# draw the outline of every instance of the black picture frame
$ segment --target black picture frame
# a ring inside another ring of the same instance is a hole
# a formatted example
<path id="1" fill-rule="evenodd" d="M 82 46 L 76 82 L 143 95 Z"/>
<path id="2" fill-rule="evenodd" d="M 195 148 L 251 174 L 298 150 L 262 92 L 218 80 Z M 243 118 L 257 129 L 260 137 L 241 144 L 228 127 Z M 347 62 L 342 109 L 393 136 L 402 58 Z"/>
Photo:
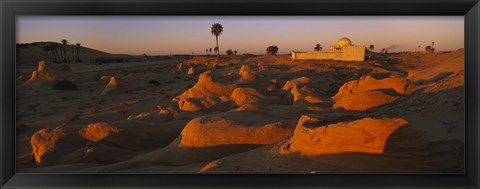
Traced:
<path id="1" fill-rule="evenodd" d="M 316 188 L 351 188 L 355 187 L 374 188 L 479 188 L 479 128 L 479 86 L 480 4 L 478 0 L 316 0 L 302 0 L 298 1 L 284 0 L 269 1 L 265 0 L 232 0 L 228 1 L 216 0 L 197 1 L 191 0 L 139 0 L 106 0 L 102 1 L 84 0 L 61 1 L 57 0 L 0 0 L 0 7 L 0 42 L 0 88 L 0 113 L 1 126 L 0 133 L 0 188 L 170 188 Z M 462 15 L 465 19 L 465 111 L 466 120 L 465 174 L 379 174 L 357 175 L 342 174 L 320 175 L 183 175 L 147 174 L 15 174 L 15 20 L 16 15 L 418 15 Z"/>

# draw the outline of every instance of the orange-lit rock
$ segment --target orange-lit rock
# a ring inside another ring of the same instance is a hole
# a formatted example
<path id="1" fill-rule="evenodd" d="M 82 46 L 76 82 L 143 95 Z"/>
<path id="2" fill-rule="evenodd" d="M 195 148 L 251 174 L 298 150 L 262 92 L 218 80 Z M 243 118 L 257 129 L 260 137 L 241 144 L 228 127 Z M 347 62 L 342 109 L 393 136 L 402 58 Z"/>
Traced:
<path id="1" fill-rule="evenodd" d="M 110 76 L 104 75 L 100 77 L 99 80 L 100 81 L 110 81 L 113 76 Z"/>
<path id="2" fill-rule="evenodd" d="M 315 91 L 311 88 L 307 86 L 303 86 L 299 91 L 298 86 L 293 86 L 290 91 L 293 97 L 293 103 L 295 103 L 301 100 L 304 100 L 310 103 L 322 103 L 323 101 Z"/>
<path id="3" fill-rule="evenodd" d="M 374 90 L 385 89 L 391 89 L 400 94 L 409 94 L 415 89 L 415 85 L 411 84 L 410 80 L 402 78 L 387 78 L 378 80 L 370 76 L 367 76 L 363 79 L 348 82 L 343 85 L 339 90 L 336 95 L 331 98 L 336 102 L 345 96 L 350 94 L 355 93 Z"/>
<path id="4" fill-rule="evenodd" d="M 240 76 L 241 75 L 246 74 L 250 72 L 254 72 L 253 71 L 248 65 L 244 64 L 245 65 L 242 65 L 239 71 Z"/>
<path id="5" fill-rule="evenodd" d="M 234 102 L 229 98 L 225 96 L 219 96 L 221 97 L 213 96 L 207 96 L 209 97 L 197 98 L 193 98 L 183 99 L 178 102 L 179 108 L 180 110 L 187 111 L 225 111 L 229 110 L 234 106 Z"/>
<path id="6" fill-rule="evenodd" d="M 126 119 L 128 120 L 135 121 L 143 123 L 151 123 L 166 122 L 175 120 L 175 118 L 178 114 L 174 109 L 170 107 L 166 108 L 160 106 L 156 108 L 158 109 L 157 110 L 148 112 L 143 112 L 136 115 L 131 115 Z"/>
<path id="7" fill-rule="evenodd" d="M 238 88 L 234 90 L 231 96 L 231 97 L 235 102 L 238 106 L 242 106 L 243 104 L 250 103 L 254 103 L 266 97 L 260 93 L 255 89 L 251 88 Z"/>
<path id="8" fill-rule="evenodd" d="M 42 157 L 45 153 L 53 151 L 56 149 L 56 142 L 61 138 L 66 136 L 66 135 L 65 131 L 61 128 L 56 128 L 51 130 L 45 129 L 43 129 L 35 133 L 31 138 L 30 142 L 33 150 L 32 154 L 34 158 L 36 163 L 41 163 L 42 161 Z"/>
<path id="9" fill-rule="evenodd" d="M 292 134 L 293 129 L 293 125 L 290 125 L 289 122 L 283 121 L 274 121 L 276 120 L 269 117 L 255 115 L 251 112 L 246 111 L 244 112 L 228 112 L 223 114 L 199 117 L 190 121 L 185 127 L 181 134 L 179 147 L 211 147 L 221 145 L 246 144 L 257 144 L 262 145 L 275 143 L 286 138 Z"/>
<path id="10" fill-rule="evenodd" d="M 105 95 L 110 93 L 117 88 L 118 85 L 115 77 L 111 77 L 109 82 L 101 93 L 101 95 Z"/>
<path id="11" fill-rule="evenodd" d="M 252 111 L 247 110 L 243 111 L 232 111 L 212 114 L 192 119 L 185 127 L 177 138 L 171 143 L 167 147 L 159 149 L 131 160 L 126 164 L 158 164 L 181 165 L 210 161 L 233 154 L 248 151 L 260 147 L 264 145 L 273 144 L 285 139 L 292 135 L 295 126 L 295 122 L 282 120 L 276 117 L 265 115 L 258 111 Z"/>
<path id="12" fill-rule="evenodd" d="M 79 131 L 79 135 L 80 135 L 84 138 L 91 141 L 98 142 L 112 133 L 117 133 L 121 131 L 120 129 L 110 125 L 110 124 L 103 122 L 99 122 L 97 123 L 93 123 L 88 125 Z"/>
<path id="13" fill-rule="evenodd" d="M 32 72 L 30 79 L 23 84 L 24 85 L 36 85 L 57 81 L 64 80 L 68 79 L 71 75 L 72 73 L 71 69 L 68 65 L 64 64 L 47 64 L 43 61 L 38 62 L 38 68 L 37 70 Z"/>
<path id="14" fill-rule="evenodd" d="M 308 115 L 304 115 L 299 120 L 290 144 L 287 144 L 287 151 L 296 152 L 306 155 L 334 154 L 348 152 L 355 152 L 379 154 L 383 153 L 387 138 L 398 128 L 407 124 L 406 120 L 399 118 L 385 118 L 381 119 L 367 118 L 352 121 L 340 122 L 330 124 L 328 123 L 334 120 L 329 120 L 322 116 Z"/>
<path id="15" fill-rule="evenodd" d="M 362 111 L 375 107 L 388 103 L 389 103 L 397 99 L 399 97 L 389 95 L 383 92 L 379 91 L 363 91 L 361 92 L 355 93 L 347 95 L 340 99 L 334 104 L 333 108 L 335 109 L 342 108 L 346 110 L 355 110 Z"/>
<path id="16" fill-rule="evenodd" d="M 233 85 L 224 85 L 220 83 L 215 82 L 213 78 L 212 79 L 212 75 L 211 71 L 207 71 L 199 75 L 199 79 L 197 83 L 191 88 L 187 90 L 186 91 L 175 98 L 174 97 L 174 101 L 178 101 L 181 99 L 195 98 L 199 98 L 211 96 L 230 96 L 235 88 L 237 88 Z"/>
<path id="17" fill-rule="evenodd" d="M 237 83 L 243 83 L 255 80 L 257 77 L 257 76 L 254 70 L 249 66 L 245 64 L 240 68 L 239 73 L 241 77 L 240 80 L 237 81 Z"/>
<path id="18" fill-rule="evenodd" d="M 313 81 L 309 78 L 307 77 L 301 77 L 299 78 L 287 81 L 283 87 L 282 86 L 282 90 L 287 90 L 299 85 L 301 85 L 312 82 Z M 304 86 L 299 86 L 302 87 Z"/>
<path id="19" fill-rule="evenodd" d="M 190 68 L 187 73 L 188 75 L 192 75 L 196 73 L 195 72 L 193 68 L 194 67 L 190 67 Z"/>

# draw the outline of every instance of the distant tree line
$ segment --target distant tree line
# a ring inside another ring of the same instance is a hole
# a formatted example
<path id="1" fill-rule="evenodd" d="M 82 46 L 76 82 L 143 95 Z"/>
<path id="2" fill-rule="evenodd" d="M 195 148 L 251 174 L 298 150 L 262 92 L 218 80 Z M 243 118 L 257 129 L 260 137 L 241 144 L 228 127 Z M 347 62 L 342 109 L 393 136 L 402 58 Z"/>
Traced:
<path id="1" fill-rule="evenodd" d="M 81 44 L 79 43 L 69 45 L 68 40 L 62 38 L 61 43 L 51 43 L 44 46 L 43 49 L 46 55 L 46 58 L 53 61 L 53 62 L 60 63 L 77 62 L 81 62 L 80 56 L 79 55 L 82 48 Z M 68 46 L 71 46 L 71 54 L 69 55 L 67 54 L 67 50 Z"/>

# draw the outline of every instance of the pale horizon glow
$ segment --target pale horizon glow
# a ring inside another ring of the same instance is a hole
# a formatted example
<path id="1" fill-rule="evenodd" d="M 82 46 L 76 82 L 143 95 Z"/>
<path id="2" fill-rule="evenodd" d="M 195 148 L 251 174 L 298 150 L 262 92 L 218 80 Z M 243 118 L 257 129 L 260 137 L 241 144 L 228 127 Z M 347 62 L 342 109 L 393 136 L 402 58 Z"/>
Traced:
<path id="1" fill-rule="evenodd" d="M 126 54 L 137 55 L 145 53 L 151 55 L 188 54 L 203 55 L 206 49 L 215 47 L 215 36 L 211 35 L 210 28 L 212 24 L 218 22 L 222 24 L 224 29 L 219 38 L 220 53 L 224 54 L 227 49 L 237 50 L 239 54 L 247 53 L 263 54 L 267 46 L 274 45 L 279 46 L 279 54 L 286 54 L 292 51 L 313 51 L 315 44 L 320 43 L 325 51 L 341 37 L 349 37 L 354 45 L 375 46 L 375 51 L 390 47 L 389 52 L 410 51 L 416 51 L 419 44 L 422 50 L 433 42 L 437 51 L 457 50 L 464 47 L 464 16 L 459 16 L 17 16 L 16 25 L 16 43 L 27 43 L 45 41 L 53 41 L 58 42 L 62 39 L 67 39 L 71 44 L 79 43 L 83 46 L 115 54 Z"/>

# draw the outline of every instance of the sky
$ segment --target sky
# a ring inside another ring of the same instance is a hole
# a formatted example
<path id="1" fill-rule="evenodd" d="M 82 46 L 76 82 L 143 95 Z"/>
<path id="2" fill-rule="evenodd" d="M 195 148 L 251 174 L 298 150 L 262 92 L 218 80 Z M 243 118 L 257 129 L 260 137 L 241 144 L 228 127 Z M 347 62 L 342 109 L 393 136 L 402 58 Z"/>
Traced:
<path id="1" fill-rule="evenodd" d="M 375 52 L 388 47 L 390 52 L 407 51 L 416 51 L 420 44 L 422 49 L 434 42 L 436 51 L 455 50 L 464 47 L 464 16 L 458 16 L 17 16 L 16 21 L 16 43 L 27 43 L 45 41 L 59 41 L 66 38 L 70 43 L 79 43 L 83 46 L 111 53 L 137 55 L 145 53 L 149 55 L 194 54 L 205 54 L 205 49 L 215 47 L 215 38 L 210 29 L 213 23 L 220 23 L 223 27 L 223 32 L 219 37 L 220 52 L 224 54 L 227 49 L 237 50 L 239 54 L 247 53 L 262 54 L 269 45 L 278 45 L 280 54 L 287 54 L 293 51 L 313 51 L 314 46 L 318 43 L 322 45 L 324 52 L 342 37 L 349 37 L 354 45 L 375 46 Z"/>

